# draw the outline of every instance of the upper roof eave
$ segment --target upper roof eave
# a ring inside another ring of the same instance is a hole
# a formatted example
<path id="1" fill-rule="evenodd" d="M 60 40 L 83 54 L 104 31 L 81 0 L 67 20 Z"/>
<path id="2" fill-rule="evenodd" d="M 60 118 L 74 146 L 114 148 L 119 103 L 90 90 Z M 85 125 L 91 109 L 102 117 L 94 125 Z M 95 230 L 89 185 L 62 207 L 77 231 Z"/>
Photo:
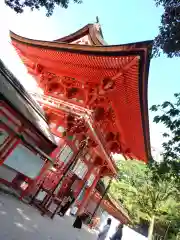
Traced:
<path id="1" fill-rule="evenodd" d="M 101 30 L 98 31 L 97 26 L 98 23 L 94 24 L 88 24 L 82 28 L 75 32 L 67 36 L 54 40 L 56 42 L 60 42 L 71 43 L 87 35 L 89 35 L 89 36 L 91 40 L 94 45 L 107 45 L 103 38 Z"/>
<path id="2" fill-rule="evenodd" d="M 128 54 L 131 52 L 137 52 L 137 50 L 151 48 L 153 41 L 150 40 L 141 42 L 131 43 L 120 45 L 110 45 L 102 46 L 94 45 L 96 46 L 87 45 L 71 44 L 63 42 L 51 41 L 46 41 L 29 39 L 29 38 L 22 37 L 12 32 L 10 32 L 10 36 L 12 40 L 12 41 L 16 41 L 22 44 L 30 45 L 34 47 L 41 48 L 45 48 L 54 50 L 65 51 L 70 51 L 76 53 L 82 52 L 83 53 L 103 53 L 108 55 L 111 53 L 114 55 L 119 55 L 118 52 L 127 52 Z"/>

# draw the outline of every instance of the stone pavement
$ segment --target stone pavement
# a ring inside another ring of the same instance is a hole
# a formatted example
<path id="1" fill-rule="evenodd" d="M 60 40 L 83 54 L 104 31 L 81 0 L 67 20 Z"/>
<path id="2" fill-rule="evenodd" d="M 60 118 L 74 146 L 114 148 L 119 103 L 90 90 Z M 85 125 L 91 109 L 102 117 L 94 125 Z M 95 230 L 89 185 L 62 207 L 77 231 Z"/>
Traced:
<path id="1" fill-rule="evenodd" d="M 38 210 L 33 207 L 23 203 L 14 197 L 10 195 L 6 195 L 0 192 L 0 240 L 76 240 L 77 238 L 81 240 L 96 240 L 97 238 L 95 234 L 91 232 L 85 227 L 78 234 L 78 238 L 76 229 L 72 228 L 72 224 L 74 219 L 71 217 L 66 216 L 64 219 L 57 216 L 52 220 L 46 216 L 42 217 L 38 211 Z"/>

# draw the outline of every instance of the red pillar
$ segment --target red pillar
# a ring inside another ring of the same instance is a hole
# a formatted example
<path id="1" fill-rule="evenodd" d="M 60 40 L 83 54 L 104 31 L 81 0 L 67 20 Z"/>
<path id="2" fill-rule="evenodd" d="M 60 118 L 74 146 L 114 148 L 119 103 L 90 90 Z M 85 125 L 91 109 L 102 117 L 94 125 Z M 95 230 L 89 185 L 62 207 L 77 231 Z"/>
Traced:
<path id="1" fill-rule="evenodd" d="M 7 139 L 8 140 L 4 142 L 3 146 L 0 151 L 0 165 L 3 164 L 3 163 L 8 156 L 16 147 L 21 141 L 21 139 L 17 137 L 14 133 L 11 133 Z M 21 133 L 24 129 L 23 123 L 22 125 L 18 127 L 17 132 L 17 133 Z"/>
<path id="2" fill-rule="evenodd" d="M 91 194 L 96 186 L 96 185 L 99 180 L 100 176 L 99 174 L 97 175 L 96 176 L 93 183 L 89 189 L 88 188 L 83 199 L 80 205 L 78 210 L 78 214 L 80 214 L 84 212 L 84 207 L 86 206 L 87 202 L 89 199 L 91 195 Z"/>
<path id="3" fill-rule="evenodd" d="M 6 143 L 3 147 L 0 152 L 0 165 L 3 164 L 3 163 L 11 152 L 13 151 L 20 142 L 20 139 L 16 138 L 17 137 L 12 136 L 12 139 L 11 137 L 7 143 L 6 141 Z"/>
<path id="4" fill-rule="evenodd" d="M 93 164 L 92 166 L 91 164 L 85 176 L 81 182 L 79 184 L 77 188 L 76 194 L 77 198 L 80 193 L 84 185 L 84 183 L 85 185 L 87 181 L 93 172 L 94 168 Z"/>

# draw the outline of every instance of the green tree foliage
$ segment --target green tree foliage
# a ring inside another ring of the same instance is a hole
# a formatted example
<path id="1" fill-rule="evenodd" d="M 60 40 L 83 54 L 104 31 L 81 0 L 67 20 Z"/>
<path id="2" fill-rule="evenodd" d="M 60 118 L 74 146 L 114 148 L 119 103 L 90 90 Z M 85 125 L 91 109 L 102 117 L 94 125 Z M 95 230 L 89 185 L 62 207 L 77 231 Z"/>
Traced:
<path id="1" fill-rule="evenodd" d="M 155 38 L 154 45 L 155 54 L 159 53 L 160 49 L 170 57 L 176 56 L 180 56 L 180 0 L 153 0 L 155 1 L 157 6 L 161 6 L 165 9 L 161 18 L 161 24 L 159 28 L 159 35 Z"/>
<path id="2" fill-rule="evenodd" d="M 165 160 L 170 159 L 180 159 L 180 93 L 174 94 L 175 98 L 174 102 L 165 101 L 160 105 L 154 105 L 149 109 L 152 111 L 157 113 L 157 114 L 154 118 L 154 122 L 157 123 L 161 123 L 165 126 L 167 131 L 163 134 L 165 141 L 163 144 L 164 152 L 163 151 L 163 156 Z"/>
<path id="3" fill-rule="evenodd" d="M 178 205 L 178 199 L 180 195 L 176 186 L 176 180 L 171 176 L 164 177 L 158 176 L 156 171 L 154 171 L 154 168 L 150 167 L 136 161 L 122 161 L 118 163 L 119 173 L 118 180 L 114 181 L 111 187 L 110 192 L 113 196 L 119 200 L 128 211 L 134 223 L 139 223 L 142 219 L 149 222 L 149 239 L 152 239 L 154 227 L 155 223 L 164 219 L 164 224 L 169 221 L 174 217 L 173 213 L 176 209 Z M 156 175 L 156 177 L 153 176 Z"/>
<path id="4" fill-rule="evenodd" d="M 22 13 L 26 7 L 31 9 L 32 10 L 36 9 L 38 10 L 42 8 L 43 6 L 46 10 L 47 14 L 45 15 L 50 16 L 53 14 L 53 13 L 55 6 L 60 6 L 63 8 L 68 8 L 69 4 L 71 0 L 5 0 L 5 3 L 16 12 L 18 13 Z M 82 0 L 72 0 L 72 2 L 77 3 L 82 3 Z"/>
<path id="5" fill-rule="evenodd" d="M 163 133 L 164 141 L 162 144 L 163 148 L 163 154 L 164 161 L 159 164 L 157 163 L 155 164 L 155 168 L 158 169 L 159 173 L 163 176 L 164 172 L 168 173 L 172 175 L 178 179 L 176 180 L 180 182 L 180 128 L 180 93 L 176 93 L 175 95 L 174 93 L 175 101 L 173 102 L 166 101 L 159 105 L 154 105 L 149 109 L 152 111 L 158 114 L 154 117 L 154 122 L 158 124 L 159 123 L 163 124 L 165 126 L 166 132 Z"/>

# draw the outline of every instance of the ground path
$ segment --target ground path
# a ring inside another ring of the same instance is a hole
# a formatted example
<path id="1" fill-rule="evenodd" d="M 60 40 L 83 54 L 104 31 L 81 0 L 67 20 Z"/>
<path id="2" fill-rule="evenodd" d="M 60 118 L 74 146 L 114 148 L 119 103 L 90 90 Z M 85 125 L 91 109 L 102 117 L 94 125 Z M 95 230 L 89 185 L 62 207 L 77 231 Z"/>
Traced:
<path id="1" fill-rule="evenodd" d="M 57 216 L 52 220 L 50 218 L 41 216 L 37 209 L 21 202 L 17 199 L 10 195 L 5 195 L 4 193 L 0 193 L 0 240 L 76 240 L 76 235 L 77 235 L 76 231 L 72 227 L 73 218 L 67 216 L 63 219 Z M 79 239 L 84 240 L 96 240 L 96 235 L 89 231 L 85 228 L 83 228 L 80 233 Z"/>

